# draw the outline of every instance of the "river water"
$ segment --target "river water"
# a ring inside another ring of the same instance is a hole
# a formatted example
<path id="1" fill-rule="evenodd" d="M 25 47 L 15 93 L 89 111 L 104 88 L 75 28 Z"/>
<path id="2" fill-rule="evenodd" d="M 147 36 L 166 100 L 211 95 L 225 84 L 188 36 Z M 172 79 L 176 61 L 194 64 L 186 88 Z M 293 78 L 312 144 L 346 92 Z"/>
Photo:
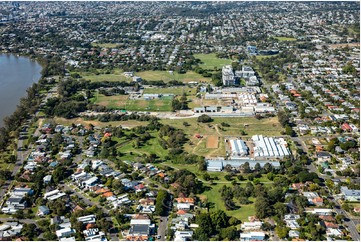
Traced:
<path id="1" fill-rule="evenodd" d="M 27 88 L 31 86 L 35 82 L 39 80 L 41 76 L 41 72 L 42 68 L 37 62 L 25 57 L 19 57 L 14 55 L 4 54 L 0 54 L 0 127 L 4 126 L 3 125 L 3 118 L 10 115 L 15 111 L 16 107 L 19 103 L 21 97 L 25 97 Z"/>

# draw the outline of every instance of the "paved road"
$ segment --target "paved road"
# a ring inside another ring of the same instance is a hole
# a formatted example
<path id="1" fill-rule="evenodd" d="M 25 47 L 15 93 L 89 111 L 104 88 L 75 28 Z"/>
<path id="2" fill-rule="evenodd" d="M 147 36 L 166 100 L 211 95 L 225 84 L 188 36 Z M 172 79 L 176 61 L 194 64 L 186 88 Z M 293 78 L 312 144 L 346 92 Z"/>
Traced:
<path id="1" fill-rule="evenodd" d="M 20 223 L 24 223 L 28 224 L 35 223 L 38 221 L 34 219 L 24 219 L 8 218 L 0 218 L 1 223 L 2 222 L 15 221 L 19 221 Z"/>
<path id="2" fill-rule="evenodd" d="M 106 220 L 112 222 L 111 218 L 108 214 L 109 211 L 103 207 L 98 205 L 98 204 L 93 202 L 82 194 L 78 192 L 72 188 L 65 184 L 59 186 L 64 189 L 64 191 L 68 190 L 73 192 L 73 194 L 74 194 L 80 198 L 89 206 L 96 206 L 102 210 L 104 214 L 108 215 L 104 217 Z M 117 233 L 109 233 L 109 235 L 111 239 L 111 241 L 119 241 L 119 238 L 117 237 Z"/>
<path id="3" fill-rule="evenodd" d="M 168 217 L 164 216 L 162 216 L 161 218 L 160 216 L 160 221 L 158 229 L 158 236 L 160 236 L 159 240 L 164 241 L 166 240 L 166 234 L 168 221 Z"/>
<path id="4" fill-rule="evenodd" d="M 332 199 L 328 199 L 330 200 L 336 204 L 336 206 L 338 206 L 341 208 L 338 208 L 334 207 L 334 209 L 337 213 L 338 214 L 344 215 L 345 217 L 349 219 L 348 221 L 344 221 L 344 223 L 347 227 L 354 242 L 355 241 L 360 241 L 360 234 L 359 234 L 357 229 L 355 225 L 359 223 L 359 220 L 354 219 L 350 219 L 348 214 L 342 209 L 340 205 L 337 201 L 338 200 Z M 355 222 L 356 220 L 356 224 Z"/>
<path id="5" fill-rule="evenodd" d="M 12 176 L 14 177 L 18 172 L 22 166 L 24 161 L 27 157 L 31 151 L 31 149 L 29 149 L 25 151 L 17 151 L 17 157 L 15 165 L 12 171 Z M 7 180 L 4 184 L 0 189 L 0 198 L 4 198 L 4 197 L 12 182 L 12 180 Z M 23 140 L 20 140 L 19 138 L 18 142 L 17 147 L 23 147 Z"/>
<path id="6" fill-rule="evenodd" d="M 100 206 L 96 203 L 92 201 L 85 196 L 81 193 L 78 192 L 72 188 L 65 184 L 63 184 L 59 186 L 65 190 L 63 191 L 72 191 L 73 193 L 74 194 L 80 198 L 89 206 L 94 206 L 94 205 L 101 209 L 102 209 L 103 213 L 108 214 L 108 210 L 103 207 Z M 109 221 L 110 217 L 106 217 Z"/>

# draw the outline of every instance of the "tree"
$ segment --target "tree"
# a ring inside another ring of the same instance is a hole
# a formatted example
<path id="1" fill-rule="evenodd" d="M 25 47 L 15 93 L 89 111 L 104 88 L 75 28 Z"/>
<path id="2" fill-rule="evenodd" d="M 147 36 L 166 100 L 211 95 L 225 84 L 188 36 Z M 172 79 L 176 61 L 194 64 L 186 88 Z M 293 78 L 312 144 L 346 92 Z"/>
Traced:
<path id="1" fill-rule="evenodd" d="M 172 110 L 173 112 L 177 110 L 180 110 L 182 106 L 181 102 L 177 99 L 175 97 L 172 101 Z"/>
<path id="2" fill-rule="evenodd" d="M 167 212 L 167 201 L 168 203 L 169 196 L 168 192 L 164 190 L 160 190 L 157 195 L 156 202 L 156 208 L 155 206 L 156 214 L 157 214 L 161 216 L 165 216 Z"/>
<path id="3" fill-rule="evenodd" d="M 203 114 L 197 118 L 197 122 L 205 123 L 212 122 L 213 120 L 211 117 L 205 114 Z"/>
<path id="4" fill-rule="evenodd" d="M 212 224 L 215 228 L 218 232 L 219 231 L 223 228 L 225 228 L 229 226 L 229 222 L 228 221 L 229 219 L 225 212 L 221 210 L 218 210 L 210 214 L 210 216 L 212 220 Z"/>
<path id="5" fill-rule="evenodd" d="M 295 131 L 291 128 L 293 127 L 291 127 L 287 124 L 285 127 L 285 131 L 286 135 L 288 135 L 292 137 L 295 137 L 296 135 Z"/>
<path id="6" fill-rule="evenodd" d="M 287 237 L 288 235 L 288 233 L 290 229 L 284 226 L 277 225 L 275 229 L 275 231 L 278 237 L 282 239 Z"/>
<path id="7" fill-rule="evenodd" d="M 33 240 L 33 239 L 37 234 L 36 230 L 37 228 L 35 224 L 31 223 L 32 224 L 25 224 L 27 223 L 23 224 L 23 227 L 21 231 L 22 235 L 29 238 L 29 240 Z"/>
<path id="8" fill-rule="evenodd" d="M 250 167 L 249 162 L 245 162 L 242 166 L 241 164 L 241 169 L 245 174 L 246 172 L 246 174 L 251 172 L 251 171 Z"/>
<path id="9" fill-rule="evenodd" d="M 44 233 L 43 236 L 44 239 L 50 241 L 56 241 L 58 238 L 56 234 L 52 232 L 48 231 Z"/>
<path id="10" fill-rule="evenodd" d="M 54 171 L 52 175 L 52 178 L 55 184 L 57 184 L 61 181 L 66 177 L 66 168 L 62 166 L 58 166 Z"/>
<path id="11" fill-rule="evenodd" d="M 239 239 L 239 233 L 237 231 L 236 227 L 232 226 L 233 227 L 221 228 L 219 234 L 222 240 L 228 240 L 226 241 L 235 240 Z"/>
<path id="12" fill-rule="evenodd" d="M 52 141 L 52 145 L 55 146 L 60 146 L 58 145 L 62 144 L 63 140 L 63 138 L 61 134 L 59 133 L 57 133 L 53 136 Z"/>
<path id="13" fill-rule="evenodd" d="M 269 200 L 265 197 L 257 197 L 256 202 L 255 200 L 256 216 L 257 218 L 262 219 L 269 217 L 271 213 L 271 210 Z"/>
<path id="14" fill-rule="evenodd" d="M 256 163 L 254 169 L 254 170 L 258 172 L 259 171 L 261 170 L 261 167 L 259 163 Z"/>
<path id="15" fill-rule="evenodd" d="M 12 176 L 12 172 L 9 170 L 0 170 L 0 179 L 3 180 L 10 180 Z"/>
<path id="16" fill-rule="evenodd" d="M 278 215 L 279 218 L 283 218 L 286 213 L 287 213 L 287 209 L 285 205 L 281 202 L 277 202 L 273 207 L 274 208 L 274 212 Z"/>
<path id="17" fill-rule="evenodd" d="M 352 63 L 349 62 L 349 63 L 342 68 L 342 72 L 346 74 L 350 74 L 354 75 L 357 74 L 357 70 L 356 69 L 352 64 Z"/>
<path id="18" fill-rule="evenodd" d="M 202 159 L 198 161 L 198 167 L 199 171 L 206 171 L 207 169 L 207 162 L 203 159 Z"/>
<path id="19" fill-rule="evenodd" d="M 278 119 L 281 125 L 284 127 L 289 123 L 289 115 L 285 112 L 282 110 L 280 110 L 277 115 L 278 115 Z"/>
<path id="20" fill-rule="evenodd" d="M 200 213 L 196 218 L 196 222 L 199 226 L 195 231 L 194 237 L 196 238 L 194 239 L 205 241 L 209 240 L 210 236 L 214 233 L 214 228 L 212 224 L 212 220 L 209 214 L 207 213 Z"/>

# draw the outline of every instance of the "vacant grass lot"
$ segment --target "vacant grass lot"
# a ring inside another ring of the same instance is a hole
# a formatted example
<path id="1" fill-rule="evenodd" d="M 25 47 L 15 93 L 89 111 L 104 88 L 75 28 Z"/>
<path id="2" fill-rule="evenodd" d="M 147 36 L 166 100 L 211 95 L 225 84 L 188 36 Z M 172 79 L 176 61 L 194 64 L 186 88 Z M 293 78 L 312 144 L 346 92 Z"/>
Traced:
<path id="1" fill-rule="evenodd" d="M 280 40 L 278 41 L 296 41 L 296 38 L 286 37 L 277 36 L 273 38 Z"/>
<path id="2" fill-rule="evenodd" d="M 176 72 L 173 72 L 173 74 L 171 74 L 167 71 L 145 71 L 143 72 L 137 72 L 135 75 L 140 77 L 145 80 L 150 81 L 156 81 L 163 80 L 164 82 L 168 82 L 174 80 L 175 80 L 187 83 L 191 82 L 206 83 L 212 82 L 210 78 L 206 78 L 192 71 L 190 71 L 184 74 L 180 74 Z"/>
<path id="3" fill-rule="evenodd" d="M 267 58 L 277 56 L 275 55 L 257 55 L 256 58 L 257 59 L 261 60 Z"/>
<path id="4" fill-rule="evenodd" d="M 92 43 L 92 46 L 96 47 L 111 48 L 115 48 L 120 45 L 118 44 L 120 43 Z"/>
<path id="5" fill-rule="evenodd" d="M 144 94 L 172 94 L 180 96 L 184 93 L 185 93 L 188 95 L 195 95 L 196 93 L 196 88 L 182 87 L 173 87 L 171 88 L 148 88 L 144 89 Z"/>
<path id="6" fill-rule="evenodd" d="M 118 126 L 120 125 L 125 128 L 132 128 L 137 126 L 146 125 L 150 122 L 144 121 L 131 120 L 125 121 L 118 121 L 102 122 L 95 120 L 85 120 L 82 118 L 65 119 L 65 118 L 56 117 L 54 120 L 56 123 L 68 126 L 70 126 L 72 123 L 77 124 L 79 123 L 85 126 L 89 124 L 100 127 L 113 126 Z"/>
<path id="7" fill-rule="evenodd" d="M 144 154 L 148 155 L 151 154 L 155 154 L 163 160 L 168 153 L 168 151 L 164 149 L 160 146 L 157 136 L 158 138 L 158 132 L 150 132 L 150 135 L 154 137 L 152 138 L 146 142 L 146 144 L 140 146 L 135 148 L 134 145 L 133 147 L 134 143 L 133 141 L 128 142 L 124 142 L 124 144 L 120 143 L 122 145 L 117 145 L 117 150 L 121 152 L 123 154 L 122 159 L 126 159 L 133 160 L 133 158 L 137 156 L 141 156 Z"/>
<path id="8" fill-rule="evenodd" d="M 208 158 L 213 157 L 225 156 L 226 154 L 224 140 L 224 136 L 235 136 L 250 137 L 253 135 L 258 134 L 266 136 L 277 136 L 281 135 L 281 131 L 283 130 L 276 117 L 260 120 L 255 119 L 257 118 L 249 117 L 236 118 L 214 118 L 213 122 L 209 123 L 198 123 L 197 118 L 181 119 L 164 119 L 160 121 L 163 123 L 181 129 L 188 135 L 189 142 L 184 147 L 187 152 L 204 156 Z M 220 137 L 218 149 L 210 149 L 206 147 L 206 138 L 210 135 L 217 135 Z M 230 125 L 230 127 L 222 127 L 220 123 L 224 122 Z M 203 136 L 203 138 L 199 139 L 195 137 L 195 134 L 199 134 Z M 241 135 L 241 130 L 245 131 L 247 135 Z M 187 126 L 183 125 L 186 121 Z"/>
<path id="9" fill-rule="evenodd" d="M 129 95 L 107 96 L 101 94 L 97 94 L 93 99 L 93 103 L 112 109 L 122 109 L 130 111 L 171 111 L 171 105 L 172 99 L 165 99 L 143 100 L 128 100 Z M 170 93 L 165 91 L 164 93 Z M 159 91 L 158 89 L 154 89 Z M 151 93 L 153 92 L 148 92 Z"/>
<path id="10" fill-rule="evenodd" d="M 198 155 L 204 156 L 207 158 L 223 156 L 227 155 L 226 154 L 225 148 L 225 144 L 221 138 L 218 144 L 218 148 L 207 148 L 206 143 L 207 137 L 204 137 L 200 139 L 195 138 L 194 136 L 189 136 L 190 142 L 185 144 L 184 147 L 185 151 Z"/>
<path id="11" fill-rule="evenodd" d="M 216 54 L 214 53 L 210 53 L 212 54 L 195 54 L 194 57 L 200 59 L 203 63 L 198 66 L 204 69 L 209 69 L 213 70 L 215 68 L 221 68 L 225 65 L 228 65 L 232 63 L 232 60 L 230 59 L 223 59 L 217 58 Z"/>
<path id="12" fill-rule="evenodd" d="M 283 129 L 279 123 L 277 117 L 268 118 L 259 120 L 253 117 L 218 117 L 213 119 L 213 121 L 209 123 L 198 123 L 197 118 L 179 119 L 165 119 L 161 120 L 162 123 L 171 125 L 177 128 L 183 129 L 187 134 L 192 136 L 197 133 L 203 135 L 215 135 L 217 134 L 221 136 L 241 136 L 241 130 L 243 130 L 248 134 L 242 136 L 251 136 L 257 134 L 268 136 L 280 136 Z M 222 128 L 221 124 L 222 122 L 226 123 L 231 126 Z M 186 122 L 190 125 L 186 127 L 182 123 Z M 216 130 L 216 124 L 218 127 Z"/>
<path id="13" fill-rule="evenodd" d="M 116 81 L 131 81 L 132 79 L 132 78 L 124 76 L 123 74 L 123 70 L 119 69 L 114 69 L 111 74 L 106 74 L 102 72 L 105 71 L 100 69 L 97 71 L 101 74 L 98 74 L 98 75 L 91 72 L 79 72 L 80 76 L 86 80 L 89 80 L 94 82 L 111 81 L 109 82 Z"/>

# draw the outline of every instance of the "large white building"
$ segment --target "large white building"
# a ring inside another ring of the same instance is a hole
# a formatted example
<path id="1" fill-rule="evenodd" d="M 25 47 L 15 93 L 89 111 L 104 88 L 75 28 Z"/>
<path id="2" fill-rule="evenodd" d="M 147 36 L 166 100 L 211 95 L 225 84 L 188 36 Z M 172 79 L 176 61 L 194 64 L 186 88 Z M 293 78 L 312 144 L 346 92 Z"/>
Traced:
<path id="1" fill-rule="evenodd" d="M 222 69 L 222 77 L 223 85 L 227 86 L 234 85 L 235 85 L 235 77 L 232 66 L 230 65 L 224 65 Z"/>
<path id="2" fill-rule="evenodd" d="M 287 142 L 282 138 L 274 139 L 276 138 L 268 137 L 264 137 L 261 135 L 253 135 L 252 139 L 254 143 L 254 157 L 255 159 L 260 158 L 279 158 L 281 159 L 290 155 L 290 152 L 287 147 Z"/>
<path id="3" fill-rule="evenodd" d="M 243 140 L 237 139 L 232 139 L 230 140 L 229 140 L 231 151 L 231 156 L 234 157 L 242 157 L 248 155 L 249 152 L 247 151 L 249 150 L 246 144 Z"/>
<path id="4" fill-rule="evenodd" d="M 255 95 L 251 93 L 241 93 L 238 97 L 239 101 L 240 99 L 240 104 L 243 106 L 255 106 L 257 103 L 257 99 Z"/>

